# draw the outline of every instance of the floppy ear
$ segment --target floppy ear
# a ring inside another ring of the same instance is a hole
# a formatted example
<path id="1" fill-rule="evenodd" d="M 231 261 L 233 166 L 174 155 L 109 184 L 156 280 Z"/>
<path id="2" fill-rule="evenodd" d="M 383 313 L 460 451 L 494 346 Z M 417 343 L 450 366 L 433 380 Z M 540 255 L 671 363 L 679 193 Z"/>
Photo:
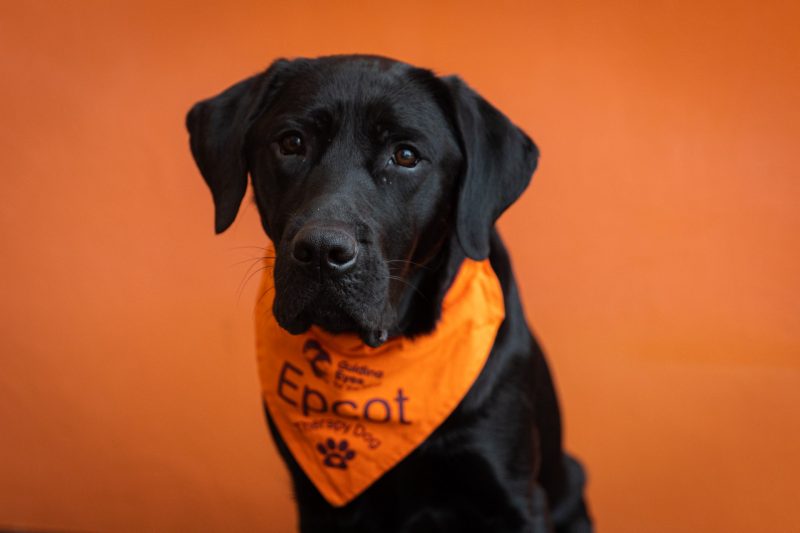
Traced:
<path id="1" fill-rule="evenodd" d="M 277 60 L 266 71 L 237 83 L 216 96 L 199 102 L 192 107 L 186 118 L 186 126 L 190 134 L 190 147 L 196 163 L 212 194 L 215 206 L 215 231 L 220 234 L 233 223 L 246 190 L 248 169 L 244 149 L 247 132 L 266 107 L 268 89 L 280 65 L 285 64 L 286 60 Z"/>
<path id="2" fill-rule="evenodd" d="M 522 193 L 529 183 L 538 161 L 539 151 L 530 138 L 504 115 L 457 77 L 442 78 L 449 90 L 458 135 L 464 158 L 456 212 L 456 233 L 462 248 L 470 258 L 478 260 L 488 258 L 491 232 L 496 220 Z"/>

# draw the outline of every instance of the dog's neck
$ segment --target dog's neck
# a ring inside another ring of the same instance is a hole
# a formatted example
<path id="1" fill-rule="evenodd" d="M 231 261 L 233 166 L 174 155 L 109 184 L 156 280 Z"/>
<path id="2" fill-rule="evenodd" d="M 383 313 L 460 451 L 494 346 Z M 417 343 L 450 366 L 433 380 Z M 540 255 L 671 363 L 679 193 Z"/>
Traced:
<path id="1" fill-rule="evenodd" d="M 414 337 L 432 332 L 441 316 L 442 303 L 446 294 L 453 282 L 466 255 L 459 244 L 456 238 L 451 238 L 444 243 L 439 253 L 423 267 L 418 269 L 409 279 L 404 292 L 401 296 L 397 311 L 398 320 L 395 327 L 390 330 L 389 337 L 401 336 Z"/>

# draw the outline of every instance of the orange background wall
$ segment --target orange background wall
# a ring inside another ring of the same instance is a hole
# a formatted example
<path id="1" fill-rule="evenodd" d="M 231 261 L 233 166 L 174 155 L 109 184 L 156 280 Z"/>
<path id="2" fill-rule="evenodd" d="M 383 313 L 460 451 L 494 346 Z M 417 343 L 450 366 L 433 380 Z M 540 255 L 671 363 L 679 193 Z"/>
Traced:
<path id="1" fill-rule="evenodd" d="M 107 532 L 172 531 L 292 531 L 295 523 L 288 481 L 262 422 L 250 316 L 256 281 L 243 282 L 255 247 L 265 242 L 250 202 L 230 232 L 214 237 L 210 196 L 191 161 L 182 119 L 191 104 L 285 56 L 371 51 L 461 75 L 528 131 L 542 148 L 542 163 L 530 190 L 499 224 L 513 253 L 529 319 L 547 350 L 561 390 L 568 444 L 589 466 L 590 500 L 601 533 L 800 531 L 797 484 L 800 473 L 800 163 L 800 55 L 797 2 L 702 2 L 416 2 L 390 3 L 224 2 L 4 2 L 0 9 L 0 245 L 0 526 Z"/>

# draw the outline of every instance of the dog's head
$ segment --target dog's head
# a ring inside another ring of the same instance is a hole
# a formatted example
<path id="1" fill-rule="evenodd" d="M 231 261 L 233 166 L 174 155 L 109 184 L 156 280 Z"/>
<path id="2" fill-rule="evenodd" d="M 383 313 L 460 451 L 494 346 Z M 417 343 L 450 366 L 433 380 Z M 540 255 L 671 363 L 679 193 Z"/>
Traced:
<path id="1" fill-rule="evenodd" d="M 456 77 L 440 78 L 429 71 L 377 56 L 335 56 L 316 59 L 278 60 L 266 70 L 193 107 L 187 117 L 192 154 L 214 198 L 216 232 L 222 232 L 232 224 L 246 190 L 248 172 L 251 177 L 262 224 L 276 250 L 274 314 L 280 326 L 295 334 L 315 324 L 331 332 L 354 331 L 370 346 L 380 345 L 389 335 L 419 333 L 433 329 L 443 295 L 462 257 L 485 259 L 489 253 L 491 230 L 498 216 L 524 191 L 537 164 L 538 151 L 530 139 L 503 115 Z"/>

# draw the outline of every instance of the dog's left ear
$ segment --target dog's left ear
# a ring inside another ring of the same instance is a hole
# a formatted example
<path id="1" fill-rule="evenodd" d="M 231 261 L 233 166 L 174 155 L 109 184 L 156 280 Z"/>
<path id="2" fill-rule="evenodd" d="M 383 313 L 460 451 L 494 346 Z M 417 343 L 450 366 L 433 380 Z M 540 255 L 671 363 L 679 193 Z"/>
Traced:
<path id="1" fill-rule="evenodd" d="M 265 71 L 237 83 L 216 96 L 199 102 L 192 107 L 186 118 L 186 126 L 190 134 L 190 147 L 196 163 L 212 194 L 215 206 L 215 231 L 220 234 L 233 223 L 246 191 L 248 170 L 245 154 L 245 139 L 250 128 L 266 107 L 268 90 L 279 69 L 287 61 L 279 59 Z"/>
<path id="2" fill-rule="evenodd" d="M 537 166 L 539 151 L 530 138 L 504 115 L 457 77 L 453 76 L 442 79 L 448 88 L 460 143 L 464 158 L 456 214 L 456 233 L 462 248 L 470 258 L 478 260 L 484 259 L 489 256 L 490 237 L 495 221 L 525 190 Z"/>

